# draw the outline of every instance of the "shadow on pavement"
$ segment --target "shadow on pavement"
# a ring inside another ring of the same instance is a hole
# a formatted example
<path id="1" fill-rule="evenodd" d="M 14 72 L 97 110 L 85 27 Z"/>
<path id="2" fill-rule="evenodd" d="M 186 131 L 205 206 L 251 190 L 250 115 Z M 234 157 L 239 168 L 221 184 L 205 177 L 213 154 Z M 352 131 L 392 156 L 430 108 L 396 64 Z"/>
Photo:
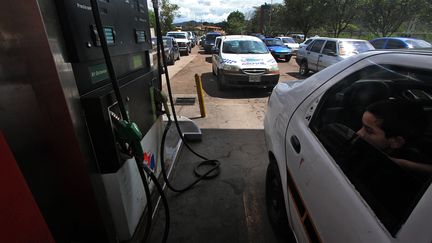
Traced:
<path id="1" fill-rule="evenodd" d="M 230 242 L 243 243 L 256 242 L 277 243 L 288 242 L 287 239 L 274 233 L 269 221 L 266 209 L 265 184 L 266 168 L 268 164 L 264 135 L 264 131 L 260 129 L 202 129 L 203 137 L 202 142 L 189 144 L 195 151 L 212 159 L 218 159 L 221 163 L 221 171 L 218 176 L 210 180 L 205 180 L 196 185 L 190 190 L 181 194 L 167 190 L 166 193 L 171 213 L 170 232 L 167 242 L 185 243 L 198 242 L 213 243 Z M 172 185 L 176 187 L 184 187 L 196 179 L 192 173 L 199 159 L 189 151 L 183 147 L 170 178 Z M 161 242 L 165 221 L 164 211 L 159 209 L 155 216 L 154 226 L 148 242 Z"/>
<path id="2" fill-rule="evenodd" d="M 200 54 L 205 55 L 211 55 L 211 53 L 205 53 L 205 50 L 201 49 L 197 52 Z"/>
<path id="3" fill-rule="evenodd" d="M 267 97 L 271 94 L 270 90 L 265 89 L 261 88 L 241 88 L 231 87 L 226 89 L 228 90 L 220 91 L 218 88 L 216 78 L 211 72 L 207 73 L 204 73 L 201 75 L 203 88 L 207 95 L 213 97 L 229 99 L 235 99 L 256 98 L 260 98 Z"/>

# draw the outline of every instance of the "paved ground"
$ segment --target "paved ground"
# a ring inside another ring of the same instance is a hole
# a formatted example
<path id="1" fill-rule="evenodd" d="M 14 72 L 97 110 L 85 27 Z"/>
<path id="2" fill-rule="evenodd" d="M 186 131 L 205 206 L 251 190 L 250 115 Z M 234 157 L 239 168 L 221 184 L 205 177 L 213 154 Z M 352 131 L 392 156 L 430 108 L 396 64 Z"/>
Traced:
<path id="1" fill-rule="evenodd" d="M 190 144 L 196 151 L 209 158 L 221 160 L 221 174 L 214 179 L 201 182 L 191 190 L 181 194 L 171 192 L 167 192 L 171 215 L 171 228 L 168 242 L 195 242 L 199 243 L 228 242 L 286 242 L 286 240 L 274 234 L 269 224 L 265 208 L 265 173 L 268 162 L 266 152 L 263 127 L 263 123 L 269 92 L 257 89 L 235 89 L 222 92 L 218 91 L 215 78 L 211 72 L 211 55 L 205 55 L 195 47 L 191 55 L 182 57 L 175 65 L 169 67 L 173 92 L 176 97 L 196 97 L 194 74 L 201 75 L 204 89 L 207 114 L 206 118 L 201 118 L 198 104 L 186 106 L 176 106 L 178 114 L 188 117 L 194 120 L 202 130 L 203 134 L 202 142 Z M 177 161 L 171 180 L 174 185 L 181 187 L 194 180 L 193 168 L 199 160 L 184 147 Z M 281 73 L 280 81 L 296 79 L 297 66 L 294 58 L 288 63 L 280 63 Z M 163 211 L 159 210 L 151 237 L 150 242 L 160 242 L 165 221 Z"/>

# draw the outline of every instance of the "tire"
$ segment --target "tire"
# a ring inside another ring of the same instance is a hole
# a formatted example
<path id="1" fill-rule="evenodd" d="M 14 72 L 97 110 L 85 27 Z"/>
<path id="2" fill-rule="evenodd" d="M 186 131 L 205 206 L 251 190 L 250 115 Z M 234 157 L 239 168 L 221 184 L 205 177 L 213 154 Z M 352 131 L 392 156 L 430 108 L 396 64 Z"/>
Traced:
<path id="1" fill-rule="evenodd" d="M 287 56 L 289 57 L 285 57 L 285 61 L 288 62 L 290 61 L 291 57 L 292 56 Z"/>
<path id="2" fill-rule="evenodd" d="M 191 49 L 193 48 L 189 47 L 189 53 L 191 53 Z"/>
<path id="3" fill-rule="evenodd" d="M 180 60 L 180 54 L 179 52 L 177 59 L 175 60 Z"/>
<path id="4" fill-rule="evenodd" d="M 185 55 L 185 56 L 189 56 L 189 50 L 186 50 Z"/>
<path id="5" fill-rule="evenodd" d="M 302 76 L 306 76 L 309 72 L 308 65 L 306 60 L 305 60 L 301 62 L 300 65 L 299 70 L 299 74 Z"/>
<path id="6" fill-rule="evenodd" d="M 222 91 L 226 90 L 227 86 L 226 88 L 225 82 L 225 78 L 218 70 L 217 75 L 217 82 L 218 88 L 221 92 Z"/>
<path id="7" fill-rule="evenodd" d="M 271 161 L 268 166 L 266 176 L 266 203 L 267 213 L 271 224 L 274 230 L 279 234 L 283 235 L 287 235 L 292 234 L 291 229 L 288 223 L 288 219 L 285 206 L 285 201 L 283 193 L 282 184 L 278 167 L 276 162 Z"/>

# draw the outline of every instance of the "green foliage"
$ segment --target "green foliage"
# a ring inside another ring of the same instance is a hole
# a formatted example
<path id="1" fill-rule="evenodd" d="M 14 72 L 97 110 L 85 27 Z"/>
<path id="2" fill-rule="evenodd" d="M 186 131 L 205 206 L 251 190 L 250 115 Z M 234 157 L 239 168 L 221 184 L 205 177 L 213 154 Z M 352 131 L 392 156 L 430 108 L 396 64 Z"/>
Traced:
<path id="1" fill-rule="evenodd" d="M 362 16 L 363 24 L 369 31 L 378 36 L 390 36 L 394 33 L 397 32 L 403 23 L 412 19 L 412 18 L 416 18 L 425 6 L 426 2 L 422 0 L 363 0 L 362 9 Z"/>
<path id="2" fill-rule="evenodd" d="M 285 5 L 287 9 L 287 17 L 288 21 L 291 25 L 294 31 L 301 31 L 306 37 L 309 33 L 312 29 L 322 26 L 325 21 L 328 17 L 327 15 L 331 10 L 328 9 L 328 1 L 324 0 L 284 0 Z"/>
<path id="3" fill-rule="evenodd" d="M 326 8 L 330 11 L 327 11 L 327 17 L 326 19 L 327 25 L 332 32 L 334 37 L 339 37 L 342 31 L 343 31 L 349 27 L 349 25 L 353 23 L 355 19 L 359 9 L 360 1 L 356 0 L 328 0 Z"/>
<path id="4" fill-rule="evenodd" d="M 156 26 L 156 22 L 155 15 L 154 11 L 150 10 L 148 11 L 150 26 L 151 28 L 155 28 Z"/>
<path id="5" fill-rule="evenodd" d="M 245 29 L 245 18 L 244 14 L 238 11 L 233 11 L 235 12 L 232 12 L 228 15 L 225 29 L 228 35 L 229 34 L 242 34 L 244 29 Z"/>
<path id="6" fill-rule="evenodd" d="M 179 6 L 175 4 L 171 4 L 168 0 L 161 0 L 160 15 L 160 21 L 161 25 L 162 33 L 165 34 L 169 31 L 174 30 L 175 26 L 173 24 L 174 17 L 178 17 L 180 16 L 178 13 Z"/>

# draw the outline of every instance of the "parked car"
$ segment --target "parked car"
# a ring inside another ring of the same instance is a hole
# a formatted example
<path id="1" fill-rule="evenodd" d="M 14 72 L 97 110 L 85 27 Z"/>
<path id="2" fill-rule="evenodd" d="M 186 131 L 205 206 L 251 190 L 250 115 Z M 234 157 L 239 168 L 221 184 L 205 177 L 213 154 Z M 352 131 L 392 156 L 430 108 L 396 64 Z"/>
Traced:
<path id="1" fill-rule="evenodd" d="M 411 38 L 399 37 L 385 37 L 381 38 L 377 38 L 370 41 L 370 42 L 374 47 L 376 49 L 403 49 L 422 48 L 431 48 L 432 46 L 430 43 L 420 39 Z"/>
<path id="2" fill-rule="evenodd" d="M 263 39 L 263 41 L 266 45 L 275 59 L 277 60 L 279 59 L 283 59 L 287 62 L 289 62 L 291 58 L 292 54 L 292 50 L 283 43 L 280 39 L 272 38 L 267 38 Z"/>
<path id="3" fill-rule="evenodd" d="M 189 38 L 189 34 L 188 32 L 178 31 L 171 31 L 166 34 L 166 36 L 167 36 L 175 38 L 179 46 L 179 48 L 180 52 L 187 56 L 188 56 L 191 51 L 191 42 Z"/>
<path id="4" fill-rule="evenodd" d="M 299 44 L 299 49 L 304 48 L 306 48 L 313 40 L 317 38 L 318 37 L 312 37 L 308 38 L 303 42 Z"/>
<path id="5" fill-rule="evenodd" d="M 362 127 L 362 115 L 368 105 L 376 101 L 397 99 L 417 104 L 432 118 L 432 52 L 423 50 L 409 51 L 378 51 L 363 53 L 338 63 L 304 80 L 279 83 L 274 89 L 269 99 L 267 112 L 264 121 L 265 138 L 269 160 L 266 177 L 266 192 L 267 210 L 272 226 L 281 233 L 292 233 L 297 242 L 331 242 L 430 243 L 432 239 L 432 190 L 430 173 L 421 174 L 398 164 L 383 151 L 365 141 L 355 133 Z M 428 119 L 428 129 L 412 148 L 430 159 L 432 143 L 432 119 Z M 422 161 L 430 166 L 430 161 Z"/>
<path id="6" fill-rule="evenodd" d="M 222 36 L 217 38 L 212 57 L 212 73 L 217 76 L 217 82 L 219 89 L 223 90 L 230 86 L 235 87 L 248 87 L 273 88 L 278 82 L 280 74 L 278 65 L 276 61 L 269 51 L 265 44 L 257 37 L 241 35 L 234 35 L 230 36 Z"/>
<path id="7" fill-rule="evenodd" d="M 313 71 L 317 72 L 323 69 L 347 58 L 360 53 L 372 50 L 374 50 L 374 48 L 368 41 L 355 39 L 335 38 L 316 38 L 305 48 L 299 49 L 297 56 L 296 61 L 299 66 L 299 74 L 303 76 L 307 75 L 309 71 Z"/>
<path id="8" fill-rule="evenodd" d="M 253 33 L 249 35 L 254 36 L 262 40 L 266 38 L 263 34 L 257 33 Z"/>
<path id="9" fill-rule="evenodd" d="M 204 45 L 203 45 L 205 53 L 211 53 L 212 51 L 213 46 L 215 45 L 215 41 L 216 37 L 221 36 L 221 33 L 217 32 L 210 32 L 208 33 L 207 33 L 204 41 Z"/>
<path id="10" fill-rule="evenodd" d="M 298 43 L 291 37 L 287 37 L 281 36 L 283 37 L 276 37 L 276 39 L 278 39 L 282 41 L 284 45 L 285 45 L 291 49 L 293 55 L 297 55 L 296 54 L 299 48 L 299 43 Z"/>
<path id="11" fill-rule="evenodd" d="M 163 36 L 162 39 L 163 39 L 164 51 L 167 60 L 167 64 L 170 65 L 174 65 L 175 61 L 180 59 L 180 53 L 178 44 L 174 38 L 172 37 L 167 36 Z M 155 45 L 156 45 L 157 41 L 157 38 L 152 38 L 152 44 Z M 156 48 L 152 48 L 156 51 L 157 50 Z"/>
<path id="12" fill-rule="evenodd" d="M 305 36 L 302 34 L 290 34 L 290 35 L 297 43 L 301 43 L 305 41 Z"/>
<path id="13" fill-rule="evenodd" d="M 189 39 L 191 44 L 191 48 L 193 48 L 196 44 L 196 38 L 193 32 L 191 31 L 187 31 L 189 35 Z"/>

